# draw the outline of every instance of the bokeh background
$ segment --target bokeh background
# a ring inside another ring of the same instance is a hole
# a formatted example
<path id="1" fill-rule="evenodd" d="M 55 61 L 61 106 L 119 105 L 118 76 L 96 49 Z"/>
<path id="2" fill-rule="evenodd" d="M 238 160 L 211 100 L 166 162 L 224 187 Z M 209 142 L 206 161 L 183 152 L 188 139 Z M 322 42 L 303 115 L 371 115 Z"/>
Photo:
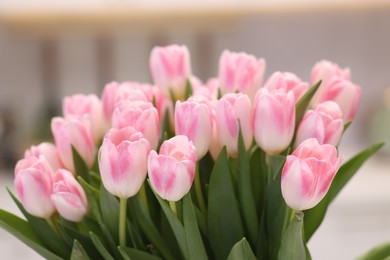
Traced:
<path id="1" fill-rule="evenodd" d="M 309 81 L 312 66 L 319 60 L 328 59 L 351 69 L 353 82 L 362 86 L 362 101 L 355 120 L 345 136 L 340 147 L 341 153 L 345 159 L 372 143 L 390 140 L 390 0 L 347 0 L 343 1 L 275 0 L 271 1 L 239 0 L 207 0 L 190 1 L 168 0 L 87 0 L 83 1 L 15 0 L 0 0 L 0 207 L 17 212 L 4 188 L 12 185 L 13 166 L 26 148 L 43 140 L 50 139 L 50 117 L 61 114 L 61 100 L 63 96 L 78 93 L 95 93 L 99 95 L 105 84 L 111 81 L 131 81 L 151 82 L 148 66 L 149 53 L 154 45 L 185 44 L 190 48 L 193 73 L 203 80 L 217 74 L 219 56 L 223 50 L 243 51 L 267 60 L 266 79 L 273 71 L 290 71 L 296 73 L 301 79 Z M 324 222 L 309 244 L 313 259 L 352 259 L 380 242 L 390 241 L 390 145 L 386 145 L 379 154 L 363 167 L 332 205 Z M 5 259 L 41 259 L 37 255 L 4 231 L 0 230 L 0 250 Z"/>

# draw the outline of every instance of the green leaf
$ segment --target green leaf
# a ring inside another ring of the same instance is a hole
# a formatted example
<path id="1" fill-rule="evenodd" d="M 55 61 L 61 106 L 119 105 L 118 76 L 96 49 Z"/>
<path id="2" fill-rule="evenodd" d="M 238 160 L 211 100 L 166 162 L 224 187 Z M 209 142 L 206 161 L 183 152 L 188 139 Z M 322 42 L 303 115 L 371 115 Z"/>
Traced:
<path id="1" fill-rule="evenodd" d="M 92 232 L 90 232 L 90 236 L 92 240 L 92 241 L 96 248 L 103 257 L 104 259 L 109 260 L 114 260 L 114 258 L 109 252 L 109 251 L 104 245 L 97 235 L 96 235 Z"/>
<path id="2" fill-rule="evenodd" d="M 141 203 L 138 195 L 135 196 L 128 199 L 128 205 L 133 209 L 128 211 L 134 218 L 146 236 L 153 245 L 161 254 L 165 259 L 175 259 L 175 258 L 163 236 L 161 235 L 150 217 L 146 212 L 145 208 L 143 207 Z"/>
<path id="3" fill-rule="evenodd" d="M 347 121 L 344 125 L 343 129 L 343 133 L 347 131 L 347 130 L 350 126 L 352 122 L 353 121 Z"/>
<path id="4" fill-rule="evenodd" d="M 305 224 L 304 222 L 305 237 L 306 241 L 309 241 L 311 237 L 320 225 L 324 219 L 328 206 L 339 193 L 342 189 L 354 175 L 368 158 L 369 158 L 379 150 L 385 143 L 378 143 L 364 150 L 356 155 L 348 161 L 341 166 L 332 183 L 328 192 L 322 201 L 315 207 L 306 211 L 305 212 Z"/>
<path id="5" fill-rule="evenodd" d="M 34 232 L 40 239 L 43 243 L 43 245 L 56 254 L 64 258 L 69 258 L 70 252 L 70 248 L 66 242 L 66 241 L 61 238 L 51 227 L 44 219 L 36 217 L 31 215 L 25 210 L 23 206 L 19 201 L 7 187 L 8 192 L 19 209 L 23 214 L 27 220 L 31 228 Z"/>
<path id="6" fill-rule="evenodd" d="M 101 211 L 102 219 L 114 240 L 116 242 L 118 242 L 119 232 L 119 205 L 118 201 L 115 196 L 110 193 L 105 189 L 103 185 L 102 184 L 100 191 L 100 207 Z"/>
<path id="7" fill-rule="evenodd" d="M 289 259 L 292 260 L 306 260 L 306 251 L 303 239 L 302 231 L 303 225 L 303 218 L 304 216 L 302 212 L 295 213 L 291 222 L 288 226 L 286 230 L 283 235 L 282 242 L 279 250 L 278 259 L 281 260 Z"/>
<path id="8" fill-rule="evenodd" d="M 256 260 L 254 253 L 253 253 L 249 244 L 245 238 L 243 238 L 243 239 L 235 244 L 232 248 L 227 259 L 228 260 Z"/>
<path id="9" fill-rule="evenodd" d="M 257 147 L 252 154 L 250 159 L 251 179 L 252 189 L 256 207 L 257 215 L 260 216 L 263 214 L 262 212 L 265 206 L 265 198 L 267 179 L 266 181 L 267 176 L 266 171 L 265 154 L 261 149 Z"/>
<path id="10" fill-rule="evenodd" d="M 155 255 L 142 251 L 133 248 L 123 247 L 118 247 L 119 252 L 120 252 L 124 259 L 132 259 L 155 260 L 161 260 L 163 259 Z"/>
<path id="11" fill-rule="evenodd" d="M 43 257 L 47 259 L 62 259 L 61 257 L 52 252 L 45 248 L 45 247 L 40 240 L 36 235 L 28 223 L 20 218 L 10 213 L 0 209 L 0 226 L 6 230 L 39 254 Z"/>
<path id="12" fill-rule="evenodd" d="M 203 259 L 207 260 L 208 259 L 203 243 L 200 233 L 191 197 L 189 192 L 183 199 L 183 219 L 186 238 L 188 251 L 189 255 L 188 259 L 199 260 Z"/>
<path id="13" fill-rule="evenodd" d="M 357 260 L 378 260 L 389 259 L 390 255 L 390 242 L 386 242 L 378 245 L 374 247 L 364 254 L 358 257 Z"/>
<path id="14" fill-rule="evenodd" d="M 73 159 L 74 164 L 75 172 L 77 176 L 81 176 L 83 179 L 88 181 L 89 183 L 89 170 L 87 165 L 73 145 L 71 146 Z"/>
<path id="15" fill-rule="evenodd" d="M 237 173 L 238 195 L 243 217 L 245 229 L 249 235 L 249 239 L 252 245 L 256 245 L 257 241 L 257 234 L 259 226 L 257 214 L 256 209 L 256 205 L 254 200 L 251 181 L 250 162 L 249 157 L 244 144 L 241 128 L 239 132 L 238 147 L 238 169 Z"/>
<path id="16" fill-rule="evenodd" d="M 220 153 L 212 172 L 209 187 L 208 207 L 207 218 L 209 240 L 214 254 L 217 259 L 226 259 L 232 247 L 237 241 L 241 240 L 244 234 L 238 204 L 233 185 L 227 157 L 226 147 L 224 147 Z"/>
<path id="17" fill-rule="evenodd" d="M 296 126 L 297 128 L 300 121 L 301 121 L 308 107 L 313 96 L 314 96 L 321 84 L 321 81 L 319 81 L 311 87 L 300 99 L 297 103 L 296 106 Z"/>
<path id="18" fill-rule="evenodd" d="M 80 243 L 75 239 L 74 242 L 70 259 L 73 260 L 88 260 L 90 259 L 88 255 Z"/>
<path id="19" fill-rule="evenodd" d="M 186 81 L 185 92 L 184 99 L 186 100 L 190 97 L 191 97 L 193 93 L 192 92 L 192 85 L 190 79 L 187 79 Z"/>
<path id="20" fill-rule="evenodd" d="M 183 224 L 182 224 L 178 218 L 172 211 L 167 202 L 161 198 L 156 194 L 155 195 L 170 225 L 175 236 L 176 240 L 185 259 L 189 259 L 188 248 L 187 246 L 186 235 Z"/>

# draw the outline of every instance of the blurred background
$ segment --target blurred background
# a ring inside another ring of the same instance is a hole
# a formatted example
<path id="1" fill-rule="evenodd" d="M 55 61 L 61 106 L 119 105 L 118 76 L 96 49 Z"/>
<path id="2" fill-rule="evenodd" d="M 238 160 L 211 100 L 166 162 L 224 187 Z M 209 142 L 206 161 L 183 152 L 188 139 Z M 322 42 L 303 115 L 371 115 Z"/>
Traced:
<path id="1" fill-rule="evenodd" d="M 207 0 L 190 1 L 168 0 L 86 0 L 82 1 L 16 0 L 0 0 L 0 194 L 1 208 L 17 212 L 4 188 L 12 185 L 12 171 L 16 160 L 22 156 L 24 150 L 31 145 L 50 138 L 50 117 L 61 114 L 61 97 L 79 92 L 100 94 L 105 84 L 111 81 L 131 81 L 151 82 L 148 66 L 149 54 L 154 45 L 185 44 L 190 50 L 194 74 L 204 80 L 217 74 L 219 57 L 223 50 L 243 51 L 267 60 L 266 79 L 273 71 L 290 71 L 296 73 L 301 79 L 309 81 L 312 66 L 321 59 L 328 59 L 352 70 L 352 82 L 362 86 L 362 101 L 355 120 L 342 141 L 341 153 L 346 159 L 373 142 L 390 140 L 390 0 L 347 0 L 343 1 L 275 0 L 271 1 L 239 0 Z M 390 145 L 386 145 L 379 154 L 363 167 L 332 205 L 324 222 L 309 244 L 313 259 L 352 259 L 378 243 L 390 240 Z M 0 249 L 5 258 L 20 259 L 40 258 L 36 254 L 1 229 L 0 234 Z"/>

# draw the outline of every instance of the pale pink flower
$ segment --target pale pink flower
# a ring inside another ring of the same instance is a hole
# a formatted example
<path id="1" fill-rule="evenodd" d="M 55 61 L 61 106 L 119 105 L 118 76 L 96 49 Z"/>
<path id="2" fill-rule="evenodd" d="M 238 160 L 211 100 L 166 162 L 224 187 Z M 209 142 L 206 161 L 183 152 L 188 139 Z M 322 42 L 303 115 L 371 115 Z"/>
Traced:
<path id="1" fill-rule="evenodd" d="M 55 172 L 53 182 L 53 192 L 51 196 L 51 200 L 59 214 L 65 219 L 70 221 L 77 222 L 81 221 L 83 217 L 87 214 L 88 208 L 88 203 L 86 195 L 82 187 L 76 180 L 72 173 L 64 169 L 60 169 Z"/>
<path id="2" fill-rule="evenodd" d="M 264 59 L 257 59 L 256 57 L 242 52 L 238 53 L 232 52 L 225 50 L 222 54 L 220 58 L 219 65 L 219 78 L 220 86 L 222 94 L 240 92 L 249 96 L 252 101 L 256 92 L 260 88 L 263 78 L 266 64 Z"/>
<path id="3" fill-rule="evenodd" d="M 297 211 L 306 210 L 314 207 L 322 200 L 328 191 L 333 179 L 341 164 L 342 160 L 340 157 L 337 157 L 337 149 L 333 146 L 328 144 L 320 145 L 316 139 L 310 138 L 299 145 L 292 154 L 288 156 L 282 171 L 281 186 L 282 195 L 288 206 Z"/>
<path id="4" fill-rule="evenodd" d="M 305 93 L 309 88 L 309 84 L 306 82 L 304 82 L 294 74 L 289 72 L 274 72 L 266 82 L 263 86 L 268 89 L 272 92 L 274 90 L 282 89 L 286 92 L 288 92 L 292 91 L 294 94 L 295 100 L 297 103 L 300 99 Z"/>
<path id="5" fill-rule="evenodd" d="M 53 144 L 48 142 L 44 142 L 36 146 L 32 146 L 28 149 L 26 150 L 24 154 L 24 158 L 27 158 L 31 156 L 40 157 L 38 156 L 42 155 L 45 157 L 47 161 L 50 165 L 53 171 L 55 171 L 60 168 L 62 168 L 62 166 L 57 150 L 56 146 Z"/>
<path id="6" fill-rule="evenodd" d="M 28 213 L 34 216 L 42 218 L 49 218 L 55 210 L 50 198 L 52 191 L 52 178 L 53 172 L 51 167 L 44 156 L 40 155 L 39 157 L 32 156 L 18 161 L 15 167 L 15 176 L 14 183 L 17 195 L 23 206 Z"/>
<path id="7" fill-rule="evenodd" d="M 312 138 L 316 138 L 320 144 L 330 144 L 335 146 L 338 144 L 342 134 L 344 126 L 342 116 L 342 112 L 338 104 L 332 101 L 327 101 L 318 105 L 314 109 L 307 111 L 299 126 L 297 131 L 296 144 L 298 145 L 307 139 Z"/>
<path id="8" fill-rule="evenodd" d="M 149 142 L 143 137 L 142 133 L 131 127 L 125 127 L 121 129 L 111 128 L 104 137 L 103 143 L 99 151 L 98 161 L 101 176 L 104 187 L 111 193 L 121 198 L 127 198 L 133 196 L 138 192 L 146 177 L 147 173 L 147 158 L 150 148 Z"/>
<path id="9" fill-rule="evenodd" d="M 185 195 L 188 193 L 192 185 L 195 173 L 197 157 L 196 148 L 186 136 L 178 135 L 168 140 L 164 141 L 160 148 L 160 154 L 153 150 L 149 153 L 148 160 L 148 174 L 152 187 L 157 194 L 162 198 L 169 201 L 178 201 Z"/>
<path id="10" fill-rule="evenodd" d="M 267 89 L 263 88 L 256 95 L 254 103 L 254 134 L 256 142 L 260 148 L 262 148 L 268 155 L 277 155 L 288 147 L 292 140 L 295 128 L 295 99 L 292 92 L 287 93 L 283 90 L 275 90 L 271 92 Z"/>

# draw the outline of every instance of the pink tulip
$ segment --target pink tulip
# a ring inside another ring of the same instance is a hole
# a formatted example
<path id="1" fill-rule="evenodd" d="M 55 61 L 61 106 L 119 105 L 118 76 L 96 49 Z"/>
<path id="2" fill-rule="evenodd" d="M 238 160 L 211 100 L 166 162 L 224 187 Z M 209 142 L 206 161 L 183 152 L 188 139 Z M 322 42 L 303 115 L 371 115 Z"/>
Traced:
<path id="1" fill-rule="evenodd" d="M 321 80 L 322 82 L 321 86 L 317 93 L 321 92 L 321 89 L 325 89 L 327 88 L 323 86 L 328 86 L 335 78 L 338 79 L 350 80 L 351 76 L 350 69 L 348 68 L 341 69 L 337 64 L 326 60 L 322 60 L 322 61 L 316 63 L 313 68 L 311 72 L 311 84 L 313 85 L 316 83 Z"/>
<path id="2" fill-rule="evenodd" d="M 104 138 L 103 143 L 99 151 L 98 161 L 101 176 L 104 187 L 111 193 L 121 198 L 128 198 L 135 195 L 138 192 L 146 177 L 147 171 L 147 158 L 150 148 L 149 142 L 144 138 L 142 134 L 131 127 L 124 127 L 126 128 L 119 129 L 111 128 L 106 134 Z"/>
<path id="3" fill-rule="evenodd" d="M 52 176 L 53 172 L 51 167 L 43 155 L 38 157 L 32 156 L 18 161 L 15 168 L 15 176 L 14 183 L 17 195 L 26 211 L 31 215 L 42 218 L 49 218 L 55 210 L 50 198 L 52 191 Z"/>
<path id="4" fill-rule="evenodd" d="M 149 153 L 148 160 L 148 174 L 152 187 L 157 194 L 164 199 L 170 201 L 179 201 L 184 195 L 188 193 L 193 182 L 196 167 L 197 155 L 196 148 L 186 136 L 178 135 L 168 140 L 164 141 L 160 148 L 160 153 L 158 154 L 153 150 Z"/>
<path id="5" fill-rule="evenodd" d="M 197 97 L 193 97 L 188 100 L 183 102 L 179 101 L 176 102 L 175 111 L 175 131 L 176 135 L 184 135 L 188 137 L 190 141 L 192 141 L 197 150 L 197 155 L 198 159 L 202 158 L 206 154 L 209 149 L 212 133 L 212 128 L 211 113 L 209 108 L 207 104 L 201 102 L 196 98 L 202 98 L 199 96 Z"/>
<path id="6" fill-rule="evenodd" d="M 288 147 L 292 140 L 295 126 L 295 99 L 292 92 L 287 93 L 283 90 L 276 90 L 269 92 L 267 88 L 262 88 L 255 97 L 254 106 L 254 130 L 256 143 L 269 155 L 277 155 Z"/>
<path id="7" fill-rule="evenodd" d="M 32 146 L 27 150 L 25 152 L 24 157 L 27 158 L 31 156 L 39 157 L 42 154 L 50 165 L 53 171 L 55 171 L 60 168 L 62 168 L 62 165 L 58 154 L 57 149 L 54 144 L 48 142 L 44 142 L 36 146 Z"/>
<path id="8" fill-rule="evenodd" d="M 212 100 L 208 103 L 210 104 L 209 108 L 210 107 L 212 123 L 212 136 L 209 150 L 210 154 L 214 160 L 215 161 L 216 161 L 222 149 L 222 146 L 219 141 L 218 131 L 217 127 L 216 108 L 218 101 L 216 100 Z"/>
<path id="9" fill-rule="evenodd" d="M 140 131 L 143 135 L 149 142 L 151 146 L 151 149 L 156 149 L 158 144 L 160 133 L 160 129 L 158 113 L 157 109 L 149 102 L 139 101 L 135 101 L 131 102 L 120 102 L 114 111 L 112 120 L 112 124 L 114 128 L 123 128 L 129 126 L 134 127 L 138 131 Z"/>
<path id="10" fill-rule="evenodd" d="M 91 121 L 94 140 L 97 142 L 102 138 L 104 134 L 107 129 L 107 125 L 105 119 L 104 119 L 102 102 L 100 100 L 97 96 L 93 94 L 87 95 L 80 94 L 76 94 L 76 95 L 65 97 L 63 101 L 63 111 L 64 117 L 72 116 L 81 119 L 87 117 Z"/>
<path id="11" fill-rule="evenodd" d="M 231 93 L 225 95 L 217 102 L 216 109 L 216 123 L 219 142 L 222 146 L 226 146 L 228 154 L 233 157 L 237 156 L 238 150 L 238 140 L 239 129 L 240 125 L 244 141 L 245 148 L 249 149 L 253 139 L 252 110 L 251 103 L 249 97 L 241 93 Z"/>
<path id="12" fill-rule="evenodd" d="M 296 144 L 300 144 L 305 140 L 311 138 L 316 138 L 320 144 L 330 144 L 335 146 L 338 144 L 342 134 L 344 126 L 342 116 L 342 112 L 338 104 L 332 101 L 328 101 L 318 105 L 312 110 L 307 111 L 298 128 L 296 140 Z"/>
<path id="13" fill-rule="evenodd" d="M 74 172 L 74 165 L 72 151 L 71 147 L 73 146 L 77 151 L 85 162 L 89 168 L 93 165 L 95 158 L 96 150 L 94 141 L 93 141 L 91 125 L 90 121 L 85 119 L 79 119 L 72 117 L 63 118 L 59 117 L 54 117 L 51 122 L 51 127 L 55 142 L 62 164 L 70 171 Z"/>
<path id="14" fill-rule="evenodd" d="M 188 50 L 186 46 L 171 45 L 164 47 L 154 47 L 151 53 L 150 60 L 150 67 L 153 80 L 154 84 L 161 88 L 167 97 L 171 97 L 171 94 L 173 94 L 175 100 L 180 100 L 184 98 L 185 91 L 186 81 L 191 75 L 190 55 Z"/>
<path id="15" fill-rule="evenodd" d="M 295 100 L 297 103 L 300 99 L 305 93 L 309 88 L 309 84 L 305 82 L 302 82 L 300 78 L 298 78 L 295 74 L 287 72 L 274 72 L 270 77 L 264 85 L 264 87 L 268 89 L 272 92 L 273 90 L 282 89 L 286 92 L 292 91 L 294 94 Z"/>
<path id="16" fill-rule="evenodd" d="M 252 101 L 255 94 L 259 87 L 260 88 L 262 82 L 266 64 L 264 59 L 258 59 L 255 57 L 242 52 L 238 53 L 232 52 L 225 50 L 222 54 L 220 58 L 219 65 L 219 77 L 222 94 L 240 92 L 248 95 Z"/>
<path id="17" fill-rule="evenodd" d="M 320 145 L 316 139 L 310 138 L 299 145 L 297 149 L 292 154 L 288 156 L 282 171 L 281 184 L 281 189 L 284 199 L 289 207 L 297 211 L 309 209 L 317 205 L 324 197 L 328 191 L 332 181 L 341 164 L 342 160 L 340 157 L 337 157 L 337 149 L 333 146 L 328 144 Z"/>
<path id="18" fill-rule="evenodd" d="M 52 202 L 60 215 L 67 220 L 75 222 L 79 222 L 86 214 L 88 210 L 88 203 L 86 195 L 81 185 L 77 182 L 72 173 L 64 169 L 60 169 L 55 172 L 54 176 L 53 185 L 53 192 L 51 196 Z"/>

